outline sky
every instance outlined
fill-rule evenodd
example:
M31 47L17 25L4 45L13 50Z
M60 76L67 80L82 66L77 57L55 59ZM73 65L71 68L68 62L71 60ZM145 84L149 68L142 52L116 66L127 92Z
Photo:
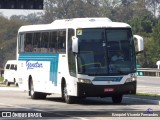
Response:
M0 9L0 13L4 14L2 15L9 18L10 16L15 15L27 15L33 13L41 12L44 10L22 10L8 9L10 10L4 9Z

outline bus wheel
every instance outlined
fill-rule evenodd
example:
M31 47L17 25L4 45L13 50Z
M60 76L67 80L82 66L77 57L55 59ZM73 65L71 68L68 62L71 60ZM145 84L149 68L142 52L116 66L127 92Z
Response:
M117 104L122 102L123 95L115 95L117 96L112 96L112 99L113 103L117 103Z
M72 104L74 101L74 97L73 96L69 96L67 92L67 86L65 82L64 84L63 91L62 95L63 94L65 102L68 104Z
M30 83L30 94L32 99L38 99L39 98L38 93L34 91L34 87L33 82L32 80Z
M18 84L15 79L14 77L14 85L17 86L18 86Z
M40 95L38 95L39 97L39 99L46 99L47 94L43 93L36 93Z

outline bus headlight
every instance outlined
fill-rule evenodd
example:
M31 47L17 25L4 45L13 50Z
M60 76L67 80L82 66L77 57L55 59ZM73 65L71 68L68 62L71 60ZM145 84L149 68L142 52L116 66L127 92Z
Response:
M82 83L91 84L92 84L91 80L87 79L78 78L78 82Z
M130 74L131 77L127 79L125 83L132 82L137 80L137 78L136 74L132 73L134 74Z

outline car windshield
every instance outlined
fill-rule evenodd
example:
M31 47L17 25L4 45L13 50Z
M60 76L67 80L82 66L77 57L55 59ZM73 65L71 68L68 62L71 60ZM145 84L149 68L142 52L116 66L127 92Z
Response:
M95 75L119 75L128 74L136 71L135 52L134 43L131 29L129 28L86 28L84 29L78 29L76 33L79 41L79 47L78 45L79 51L77 56L78 69L78 73L80 74Z

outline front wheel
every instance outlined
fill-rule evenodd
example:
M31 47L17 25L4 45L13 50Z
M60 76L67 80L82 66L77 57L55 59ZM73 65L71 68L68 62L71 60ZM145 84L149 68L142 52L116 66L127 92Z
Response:
M64 92L62 94L64 95L62 95L64 99L67 104L72 104L74 101L74 96L72 96L68 95L67 88L67 86L65 82L64 84L62 92Z
M123 95L115 95L117 96L113 96L112 99L113 103L116 103L117 104L122 102Z

